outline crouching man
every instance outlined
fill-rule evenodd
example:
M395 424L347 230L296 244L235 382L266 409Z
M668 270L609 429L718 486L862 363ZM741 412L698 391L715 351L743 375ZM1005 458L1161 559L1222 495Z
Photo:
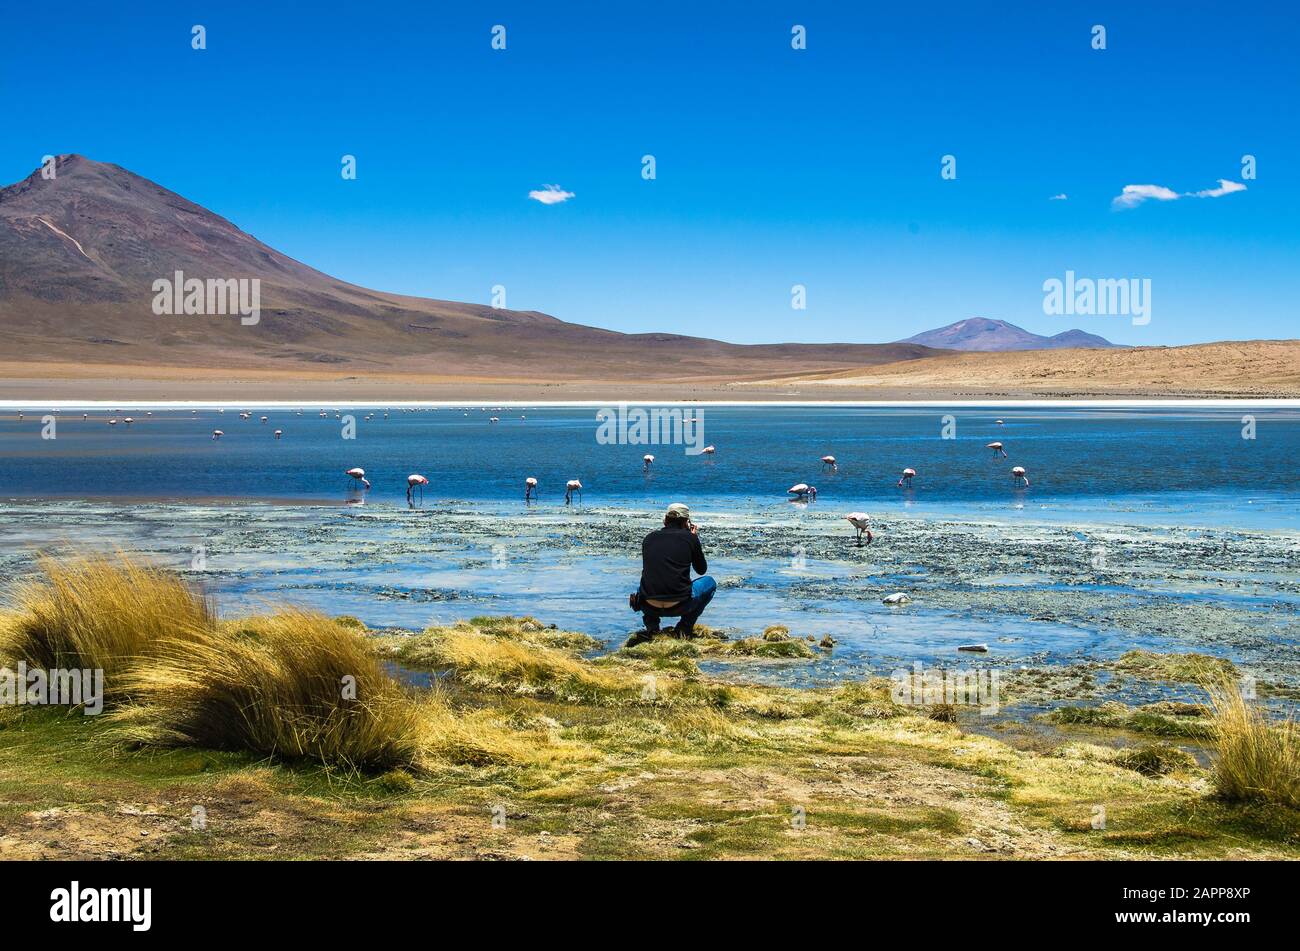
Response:
M707 563L699 540L697 527L691 522L688 506L675 502L668 507L664 520L664 527L648 534L642 542L643 570L639 590L628 599L632 609L642 613L647 636L652 636L660 631L660 618L679 617L672 634L679 637L690 637L694 631L694 625L716 592L716 582L706 575ZM692 567L699 576L691 580Z

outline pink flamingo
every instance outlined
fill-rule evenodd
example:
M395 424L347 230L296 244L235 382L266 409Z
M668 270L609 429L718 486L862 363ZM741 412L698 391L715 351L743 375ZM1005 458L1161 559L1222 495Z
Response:
M429 484L429 480L421 474L410 474L407 478L407 493L408 503L412 500L413 489L419 488L421 502L423 497L423 487Z
M224 431L215 428L212 432L212 439L217 440L224 436Z
M836 458L832 455L824 455L821 459L824 466L828 466L832 472L836 472L838 469Z
M274 438L278 440L282 438L282 430L278 429L274 431Z
M995 457L1000 453L1003 458L1007 458L1007 454L1003 446L1003 442L995 441L985 445L987 448L992 449Z
M345 471L347 475L357 482L359 482L364 486L364 490L368 490L371 486L370 482L365 478L365 470L359 467L355 467Z
M872 533L869 528L869 514L861 512L853 512L846 515L845 518L856 529L857 535L857 544L861 548L863 535L867 537L867 544L870 545L873 539Z
M530 501L537 493L538 480L534 477L528 477L525 481L525 500Z
M1023 480L1024 486L1028 487L1030 483L1027 477L1025 467L1017 466L1012 468L1011 472L1014 484L1018 484Z
M712 444L705 447L701 450L701 454L707 455L711 455L716 453L716 447Z
M643 457L643 472L649 472L656 457L652 454L645 454Z
M566 482L565 505L571 504L572 498L572 494L576 491L581 501L583 485L577 478Z
M811 486L805 483L798 483L788 489L786 492L794 497L790 501L803 501L801 500L815 501L817 494L817 490L815 486Z
M912 481L916 475L916 470L909 468L905 468L902 473L902 476L897 484L900 488L906 483L907 488L912 488Z

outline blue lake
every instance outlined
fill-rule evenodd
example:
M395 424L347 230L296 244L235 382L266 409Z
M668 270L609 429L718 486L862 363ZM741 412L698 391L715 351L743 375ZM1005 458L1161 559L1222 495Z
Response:
M703 438L717 453L693 456L681 445L607 444L597 440L596 407L515 407L344 409L355 418L355 439L342 438L344 421L318 407L163 410L137 406L57 413L56 439L42 439L42 407L0 415L0 577L31 571L36 550L131 550L182 570L214 596L224 613L263 609L288 602L357 616L373 627L417 628L481 614L529 614L619 644L638 624L625 603L639 572L640 540L671 500L690 503L720 591L703 621L739 637L782 623L799 635L834 636L836 650L811 662L748 666L743 675L799 685L883 672L912 662L962 664L957 646L984 642L983 665L1070 664L1114 657L1136 647L1227 655L1270 680L1300 685L1300 415L1288 409L992 408L988 407L703 406ZM877 539L858 548L844 513L868 511ZM816 503L791 503L784 490L800 481L820 488ZM423 473L431 482L412 508L404 495L409 473ZM915 598L904 610L883 606L881 596L901 589ZM374 488L360 493L344 470L363 466ZM566 507L563 483L581 478L584 494ZM539 479L540 501L524 505L523 480ZM918 470L912 490L896 486L903 467ZM1030 488L1013 484L1011 466L1027 469ZM1254 439L1243 438L1244 415L1254 418ZM1007 458L985 447L1002 441Z

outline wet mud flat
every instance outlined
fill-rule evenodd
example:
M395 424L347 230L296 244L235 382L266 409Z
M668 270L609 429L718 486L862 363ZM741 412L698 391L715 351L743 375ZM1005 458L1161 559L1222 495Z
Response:
M1115 687L1104 666L1133 649L1170 653L1198 652L1229 659L1241 670L1276 688L1300 689L1300 537L1296 533L1115 524L1073 525L1033 520L1031 513L1007 520L888 516L873 521L874 544L857 548L852 530L835 509L703 505L696 518L720 591L704 620L732 637L754 635L770 624L786 624L797 637L831 635L837 646L808 660L708 661L701 666L712 674L793 686L812 686L924 664L998 669L1009 675L1034 669L1093 671L1092 695L1143 703L1185 694L1187 689L1121 677ZM371 627L409 630L485 614L529 614L595 636L616 650L639 625L625 603L639 572L640 540L658 524L658 512L640 508L533 506L431 500L423 509L381 504L363 506L75 502L11 502L0 505L0 575L14 579L33 569L35 552L134 550L180 570L211 592L224 612L254 611L287 602L358 617ZM1088 698L1089 691L1056 677L1061 687L1034 699ZM900 608L881 604L883 595L902 591L913 600ZM958 652L958 646L985 643L986 653Z

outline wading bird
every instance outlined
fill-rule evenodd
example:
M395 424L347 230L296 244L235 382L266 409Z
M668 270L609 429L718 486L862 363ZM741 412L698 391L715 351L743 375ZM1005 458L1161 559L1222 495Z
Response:
M811 486L805 483L798 483L789 488L786 492L793 497L790 501L803 501L801 500L815 501L817 494L817 490L815 486Z
M274 438L278 440L282 438L282 430L278 429L274 431Z
M826 455L820 458L824 466L825 467L829 467L830 471L835 472L838 470L836 459L833 455Z
M356 482L362 483L363 488L367 490L372 486L365 477L365 469L358 467L347 469L345 473Z
M567 480L566 486L565 503L567 505L571 504L573 492L577 492L581 501L583 485L578 479Z
M429 480L421 474L410 474L407 478L407 493L408 503L412 500L414 490L418 487L421 501L423 497L423 487L429 484Z
M529 477L525 479L525 500L530 501L537 493L538 480L534 477Z
M845 518L856 529L858 546L862 546L862 539L865 534L869 546L874 538L869 528L869 514L861 512L854 512L846 515Z
M705 447L701 450L701 454L706 455L711 455L716 453L716 447L712 444Z
M212 439L217 440L224 436L224 431L216 429L212 431Z
M1003 447L1003 443L996 441L986 444L986 448L992 449L995 457L999 454L1005 459L1008 455Z
M1028 487L1030 483L1027 477L1025 467L1017 466L1012 468L1011 472L1014 484L1019 485L1022 480L1025 487Z
M912 482L917 473L913 468L905 468L900 479L897 484L900 487L904 486L904 483L908 488L912 488Z
M645 454L643 457L643 472L649 472L650 469L655 459L654 454Z

